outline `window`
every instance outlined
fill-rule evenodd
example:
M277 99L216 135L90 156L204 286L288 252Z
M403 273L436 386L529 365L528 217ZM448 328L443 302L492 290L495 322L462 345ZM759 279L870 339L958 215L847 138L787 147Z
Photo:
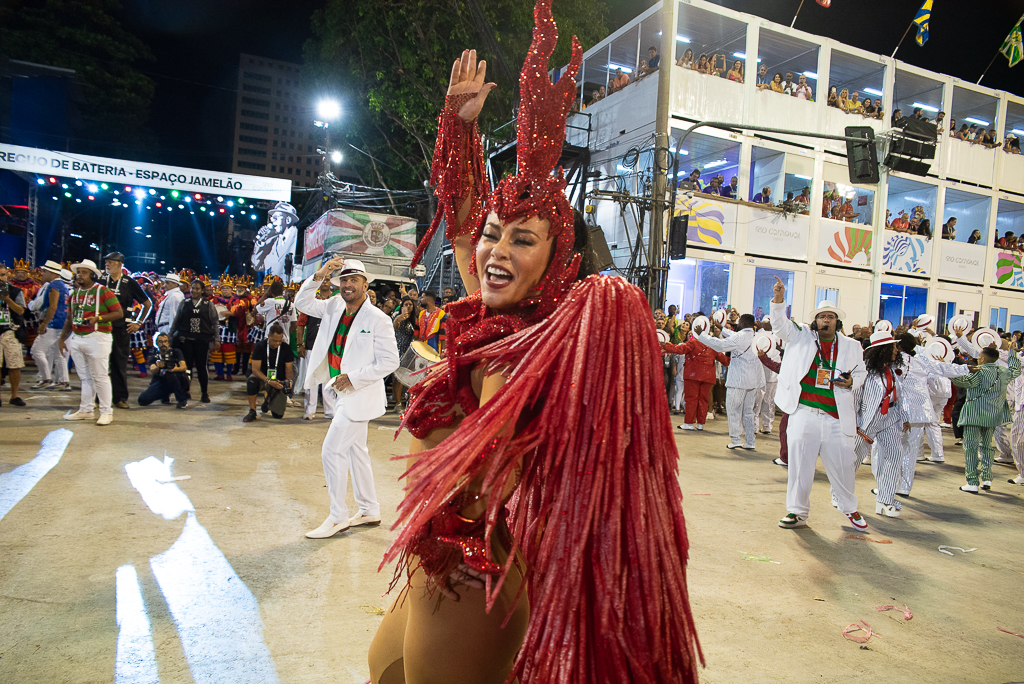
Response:
M280 117L279 115L275 115L274 120L275 122L279 122L280 121Z
M269 118L269 114L262 112L251 110L241 109L241 115L253 118L268 120Z
M990 320L989 327L998 330L1007 330L1008 314L1008 308L999 308L993 307L990 311Z
M242 75L246 78L258 81L266 82L270 82L272 79L268 76L254 72L245 71ZM253 60L249 59L251 64Z
M270 103L269 101L251 97L243 96L240 100L245 104L254 105L258 106L269 107Z
M883 282L881 288L881 300L879 304L879 318L888 320L895 327L902 325L911 325L916 318L927 311L927 301L928 289Z
M708 315L727 304L729 287L730 264L705 260L683 259L670 261L666 305L673 304L678 306L681 314L703 312Z
M245 83L243 83L242 87L243 91L257 93L267 95L271 95L271 89L253 85Z
M277 160L277 153L275 152L273 152L271 157L273 160Z
M774 297L773 290L776 276L783 282L786 288L785 300L787 307L787 315L791 313L792 300L794 289L795 272L791 271L761 267L755 269L753 306L752 307L755 318L759 321L770 312L771 301Z
M293 172L293 171L292 167L288 167L288 174L292 174Z
M822 215L837 220L841 220L850 223L871 225L873 221L874 199L874 191L857 186L826 180L824 184L824 197L822 205Z
M249 161L240 160L236 163L240 167L253 169L258 170L266 170L266 165L262 163L248 162Z
M272 172L276 172L277 171L277 167L276 165L272 165L271 168Z
M258 137L245 135L239 135L239 142L245 142L265 145L267 142L267 138Z
M247 123L248 122L240 122L239 127L244 130L248 130L262 132L266 133L268 131L268 127L263 125Z
M262 150L258 150L247 148L243 148L239 147L238 150L238 154L245 155L249 156L266 157L266 152Z
M952 218L958 219L955 225L956 241L966 243L976 230L980 236L976 243L985 247L995 240L995 236L989 236L989 217L992 201L989 196L980 195L955 188L947 188L943 210L944 223ZM997 228L1001 225L997 222Z
M311 172L308 170L307 169L305 173L306 177L310 177L311 176Z

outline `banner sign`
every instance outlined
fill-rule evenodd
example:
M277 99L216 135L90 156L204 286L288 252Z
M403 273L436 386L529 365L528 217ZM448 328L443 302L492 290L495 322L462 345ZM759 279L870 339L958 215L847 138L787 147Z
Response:
M747 225L747 253L794 258L807 258L807 242L809 231L809 217L802 215L788 215L775 211L750 207L745 209L749 214Z
M350 210L329 210L306 229L304 254L305 264L318 258L326 251L353 254L378 255L412 260L416 246L416 220L412 218Z
M820 223L819 248L819 262L860 267L871 267L873 231L874 229L836 220L822 218Z
M688 243L697 246L705 246L731 250L735 248L735 239L737 219L737 204L722 202L703 196L688 196L680 192L677 196L674 216L688 214Z
M986 254L987 250L985 245L971 244L949 240L942 240L939 277L965 281L972 283L981 283L985 277Z
M996 284L1004 286L1024 288L1024 272L1022 272L1022 261L1020 252L999 250L996 255Z
M91 156L10 145L0 144L0 169L74 178L134 186L139 185L180 190L185 192L211 194L227 194L254 199L290 201L292 182L286 179L234 174Z
M927 274L930 268L932 245L932 240L922 236L896 232L889 230L884 230L883 268L888 271L893 271L920 274Z

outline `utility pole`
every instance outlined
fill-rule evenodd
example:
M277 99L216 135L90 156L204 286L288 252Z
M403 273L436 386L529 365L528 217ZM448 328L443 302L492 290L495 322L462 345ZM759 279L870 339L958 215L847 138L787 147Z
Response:
M664 304L667 269L664 257L665 251L667 218L666 209L671 210L666 201L669 187L667 173L669 168L670 140L669 132L670 124L671 70L674 63L674 58L678 20L678 3L668 2L663 4L662 17L662 37L660 52L653 166L652 211L651 210L648 298L652 310L660 307Z

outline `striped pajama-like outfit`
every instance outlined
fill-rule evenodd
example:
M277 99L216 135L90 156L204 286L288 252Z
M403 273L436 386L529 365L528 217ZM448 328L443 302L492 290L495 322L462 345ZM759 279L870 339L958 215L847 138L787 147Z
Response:
M903 466L903 460L901 454L903 450L903 439L902 422L897 419L873 434L868 432L874 441L874 445L870 445L858 436L856 448L857 459L854 467L874 451L871 463L871 469L876 481L877 494L876 501L885 505L893 505L898 509L902 508L900 502L895 499L895 494L901 482Z
M1024 406L1019 405L1014 414L1014 419L1011 433L1012 451L1015 464L1021 477L1024 478Z

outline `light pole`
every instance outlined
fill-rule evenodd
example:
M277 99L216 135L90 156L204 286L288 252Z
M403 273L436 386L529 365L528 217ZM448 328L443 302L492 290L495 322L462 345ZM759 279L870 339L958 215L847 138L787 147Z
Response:
M341 114L341 109L340 105L336 100L330 99L322 99L317 106L317 118L314 122L314 125L324 130L325 137L324 146L320 152L322 156L322 163L323 165L322 172L326 178L330 173L329 159L331 145L330 140L330 123L339 119Z

